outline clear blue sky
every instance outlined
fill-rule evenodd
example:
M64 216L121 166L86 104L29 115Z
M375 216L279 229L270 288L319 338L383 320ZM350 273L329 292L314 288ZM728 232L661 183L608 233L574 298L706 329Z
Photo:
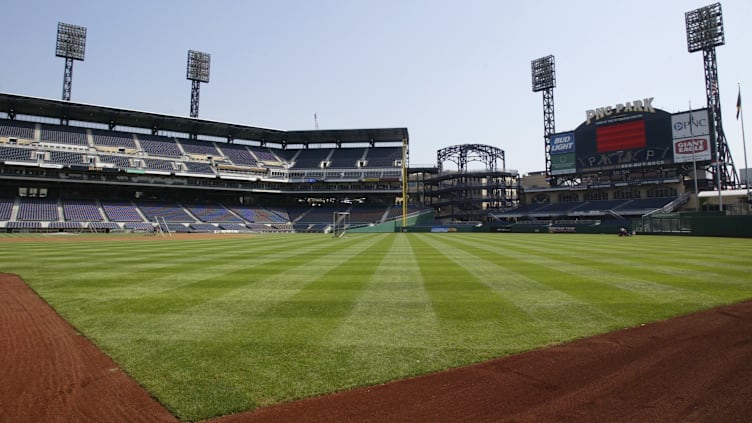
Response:
M554 93L557 132L573 129L583 121L587 109L654 96L653 106L672 112L706 105L702 53L687 53L684 13L713 3L693 0L569 1L447 1L409 0L209 1L5 0L2 5L0 92L61 99L64 61L53 55L58 21L87 27L86 59L74 65L72 101L182 116L189 116L190 82L185 79L187 49L211 53L211 80L201 86L200 118L284 130L313 129L315 112L321 129L408 127L411 164L435 164L438 149L459 144L488 144L505 150L507 167L524 173L545 169L541 94L531 91L530 60L551 54L556 57L557 85ZM740 126L734 115L739 81L746 106L752 104L752 2L748 0L722 1L726 44L717 49L724 126L737 169L744 166Z

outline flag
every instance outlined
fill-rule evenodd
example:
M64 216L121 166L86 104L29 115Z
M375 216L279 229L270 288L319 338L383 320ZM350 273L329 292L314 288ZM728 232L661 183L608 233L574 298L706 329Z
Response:
M740 88L739 90L736 107L737 111L736 115L736 119L738 120L740 115L741 109L741 95Z

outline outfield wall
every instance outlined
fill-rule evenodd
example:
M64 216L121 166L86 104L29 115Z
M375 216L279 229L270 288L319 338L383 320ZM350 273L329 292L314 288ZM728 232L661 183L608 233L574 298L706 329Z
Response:
M640 219L635 219L634 223L637 233L642 234L693 235L698 236L739 237L752 237L752 216L728 216L717 213L689 213L687 214L678 214L644 217Z

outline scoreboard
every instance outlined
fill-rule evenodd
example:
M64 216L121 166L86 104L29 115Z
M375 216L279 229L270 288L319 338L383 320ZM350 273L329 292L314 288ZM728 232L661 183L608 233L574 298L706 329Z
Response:
M707 164L711 159L711 149L708 110L703 109L672 114L652 107L648 109L623 111L619 113L604 114L595 120L588 114L588 120L572 131L551 135L550 143L551 174L555 176L591 173L603 171L656 167L691 162L695 162L699 165Z

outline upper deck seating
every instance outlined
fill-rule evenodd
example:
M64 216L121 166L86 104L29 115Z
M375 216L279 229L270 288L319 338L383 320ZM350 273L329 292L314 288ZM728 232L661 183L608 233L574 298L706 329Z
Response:
M35 124L32 123L5 119L0 119L0 137L30 140L34 140Z
M131 163L129 158L125 156L120 156L103 154L99 154L99 163L106 163L115 165L116 168L122 169L135 168Z
M217 145L222 152L233 164L237 166L258 167L258 163L254 157L246 147L242 145L232 144Z
M375 147L368 149L366 159L367 163L367 167L373 168L376 167L395 167L395 162L402 159L402 147Z
M294 157L294 164L293 168L298 169L306 169L321 168L322 162L326 161L332 149L327 149L320 150L316 149L310 150L299 150L297 154Z
M144 164L146 169L170 171L170 172L175 171L174 162L170 160L157 159L151 158L143 158Z
M67 165L84 165L84 155L80 153L71 152L67 151L50 151L49 154L50 158L48 162L53 163Z
M177 144L173 138L142 135L138 135L139 140L142 150L152 156L173 157L180 157L182 154Z
M364 158L366 150L365 148L338 148L340 149L335 149L329 159L330 161L329 168L353 168L358 167L358 163Z
M73 127L48 125L42 124L41 126L40 139L41 142L81 146L86 146L88 145L86 129Z
M36 158L32 159L32 149L12 146L8 146L0 143L0 161L32 162L35 163L37 162Z
M200 162L194 162L186 161L182 163L184 163L186 168L187 173L201 174L216 175L214 169L210 163Z
M108 147L114 149L136 150L137 148L132 134L120 132L92 130L92 138L95 146Z
M207 156L217 157L221 156L221 155L212 142L206 141L198 141L183 139L178 140L182 146L185 153L190 155Z

